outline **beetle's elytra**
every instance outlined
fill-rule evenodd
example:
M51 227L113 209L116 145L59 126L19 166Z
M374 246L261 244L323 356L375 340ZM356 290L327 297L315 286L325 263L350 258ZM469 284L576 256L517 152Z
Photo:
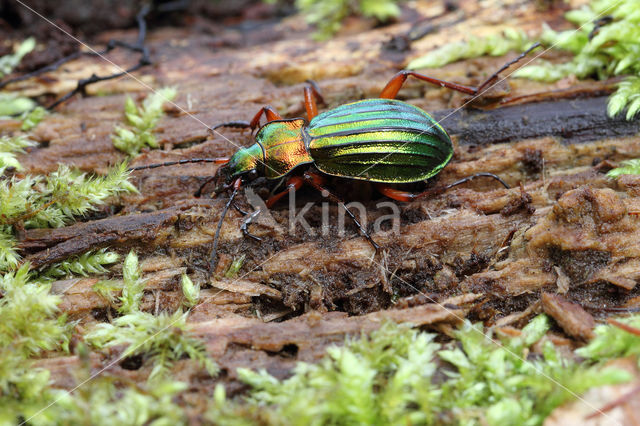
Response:
M267 123L255 136L255 145L239 151L230 158L229 167L236 170L232 176L238 176L249 169L256 168L259 174L271 179L282 178L299 165L312 163L320 172L330 175L383 183L404 183L424 180L436 174L448 163L453 153L453 146L447 133L433 118L420 109L404 102L390 99L372 99L346 104L318 115L307 124L304 119L278 120Z
M395 98L406 79L411 76L433 84L476 96L484 91L497 80L498 74L540 45L536 43L516 59L508 62L478 87L466 86L437 79L410 71L399 71L387 84L378 98L349 103L319 114L316 101L323 102L316 83L310 81L304 92L304 101L308 121L302 118L284 119L270 106L263 107L250 122L237 121L216 125L212 130L224 126L258 128L263 114L267 121L255 134L255 143L249 147L241 149L229 158L207 159L190 159L138 167L133 170L196 162L210 162L221 164L213 178L217 180L216 193L233 190L226 204L216 231L211 264L215 263L218 238L225 215L242 185L262 176L272 180L286 178L288 188L271 196L265 203L269 208L291 190L297 190L305 183L330 194L330 198L341 205L377 251L378 246L342 201L324 188L325 175L329 175L374 182L378 190L386 196L399 201L408 201L440 192L479 176L492 177L508 188L507 184L498 177L489 173L479 173L434 190L413 193L394 188L391 184L418 182L436 175L450 160L453 154L452 140L442 126L423 110ZM248 236L247 225L255 216L254 212L243 224L242 230Z

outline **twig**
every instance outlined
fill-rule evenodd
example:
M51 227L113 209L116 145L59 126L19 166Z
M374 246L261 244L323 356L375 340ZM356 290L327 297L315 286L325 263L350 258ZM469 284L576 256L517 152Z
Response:
M131 67L121 72L105 76L98 76L94 74L88 78L79 80L76 87L71 91L67 93L47 107L49 111L79 93L85 95L87 86L94 83L118 78L129 73L151 64L149 50L144 44L146 37L147 27L145 19L150 10L149 6L145 5L136 16L138 27L138 36L136 42L133 44L118 40L109 40L106 47L101 51L95 52L79 51L60 59L53 63L30 73L12 78L0 83L0 89L9 84L25 80L57 69L64 64L81 56L101 56L106 54L117 47L121 47L141 54L138 63Z

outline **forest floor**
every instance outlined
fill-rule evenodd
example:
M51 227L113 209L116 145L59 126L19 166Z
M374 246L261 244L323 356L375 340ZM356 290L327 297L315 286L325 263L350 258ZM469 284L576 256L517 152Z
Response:
M181 275L187 274L202 287L201 300L187 318L223 371L216 379L203 374L192 360L179 361L174 368L175 376L189 383L189 404L196 414L203 409L216 383L223 382L231 396L247 388L237 380L236 368L266 369L275 377L286 378L297 361L318 361L329 345L342 343L346 336L375 330L385 318L448 333L465 318L512 332L543 311L555 320L551 335L557 345L573 349L592 338L595 324L624 309L640 309L640 176L607 179L606 172L623 160L640 157L639 123L607 118L606 101L616 82L562 80L552 85L507 78L502 84L510 103L498 104L503 97L465 106L467 96L410 79L398 98L432 113L454 139L454 160L427 185L438 186L482 171L497 174L512 187L506 190L490 180L478 179L430 199L396 204L400 213L399 231L371 234L382 249L377 253L347 219L345 236L338 233L339 208L330 202L328 229L322 230L323 198L312 188L303 188L296 196L297 212L313 201L305 216L312 234L299 227L289 232L291 217L286 199L272 207L273 222L258 221L249 229L263 241L243 237L240 227L244 216L231 208L222 227L218 266L212 278L208 266L214 233L227 196L194 198L193 194L217 170L215 164L192 164L135 171L131 180L140 192L122 196L118 209L108 209L65 228L26 230L19 244L34 268L105 246L122 254L136 250L147 281L142 309L151 312L173 312L182 305ZM90 85L86 97L77 96L58 107L32 131L38 146L18 158L29 174L49 173L62 162L88 172L103 172L127 157L112 144L113 127L122 123L125 98L144 99L151 88L174 87L178 93L154 132L162 149L146 151L132 160L133 166L193 158L228 156L253 142L249 131L222 128L212 135L207 126L226 121L251 119L262 106L271 105L286 118L304 116L303 91L306 79L316 80L326 100L320 111L352 101L377 97L389 79L411 60L438 46L472 35L481 36L502 26L538 32L543 21L557 28L566 9L543 9L535 2L515 2L497 9L483 2L459 2L459 9L445 13L442 3L406 9L399 22L377 28L360 19L348 21L340 34L327 42L312 41L309 26L298 17L225 25L209 22L189 27L150 28L147 41L153 63L126 78ZM43 77L10 85L6 90L26 96L59 96L74 88L77 79L114 72L113 65L99 58L84 57L70 62ZM85 328L110 316L110 304L91 289L97 278L56 281L52 289L62 297L60 309ZM469 60L422 72L447 80L475 86L516 54ZM369 225L391 211L377 204L387 201L370 183L331 178L330 185L342 199L363 203ZM42 359L57 387L73 388L80 359L76 355ZM109 373L144 382L150 371L118 363L107 368ZM436 30L409 44L405 37L415 23L426 16ZM135 29L101 32L92 41L97 45L113 38L135 41ZM136 63L137 55L116 49L107 58L124 68ZM99 370L118 358L118 350L103 354L92 353L92 369ZM232 262L244 258L234 278L223 277ZM121 266L113 266L106 277L119 277ZM252 210L241 193L240 206ZM3 121L0 131L16 124ZM544 58L562 60L555 52ZM263 197L270 188L255 191Z

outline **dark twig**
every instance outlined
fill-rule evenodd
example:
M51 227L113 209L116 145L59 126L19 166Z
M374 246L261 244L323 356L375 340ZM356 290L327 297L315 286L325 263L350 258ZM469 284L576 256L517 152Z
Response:
M78 93L85 95L87 86L94 83L114 79L126 75L143 67L151 64L150 55L148 49L144 44L146 37L147 27L145 19L150 10L149 6L145 4L136 17L138 28L138 36L135 44L133 44L118 40L110 40L102 51L93 52L79 51L60 59L49 65L27 74L12 78L0 83L0 89L9 84L35 77L48 72L54 71L64 64L82 56L102 56L119 47L127 49L141 54L137 64L121 72L106 76L97 76L94 74L88 78L79 80L75 89L67 93L46 108L50 110L71 98Z
M145 18L151 8L146 4L137 15L136 18L138 25L138 38L134 45L118 40L110 40L105 49L103 54L117 47L122 47L141 54L137 64L121 72L106 76L97 76L94 74L87 78L78 81L76 88L66 94L47 107L50 110L71 98L78 93L85 95L87 86L94 83L114 79L126 75L143 67L151 64L150 55L148 49L144 44L147 28Z

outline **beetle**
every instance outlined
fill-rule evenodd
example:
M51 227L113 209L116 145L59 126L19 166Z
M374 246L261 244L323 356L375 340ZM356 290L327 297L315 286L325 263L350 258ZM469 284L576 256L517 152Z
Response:
M214 265L221 226L225 216L242 186L262 176L269 180L286 179L286 188L268 198L265 204L269 208L292 190L298 190L306 183L323 192L342 207L377 251L379 247L343 202L325 188L326 176L335 176L373 182L380 193L392 199L405 202L435 194L481 176L494 178L505 187L510 188L502 179L492 173L478 173L442 187L414 193L394 188L393 184L424 181L440 172L453 157L453 144L445 129L424 110L395 98L408 76L476 97L487 90L498 78L499 74L540 45L536 43L515 59L507 63L476 88L434 78L412 71L404 70L397 73L386 85L378 98L357 101L318 114L317 102L324 102L317 85L310 80L304 90L304 102L307 118L282 118L272 106L263 106L250 122L236 121L221 123L211 128L212 132L221 127L244 127L256 131L253 145L239 150L229 158L195 158L131 168L135 170L188 163L209 162L221 164L211 179L207 180L198 192L213 179L217 182L215 194L231 190L231 195L223 210L216 230L210 266ZM245 235L260 240L248 232L247 225L260 211L256 211L243 222L242 230ZM260 127L260 120L264 116L267 122ZM293 173L305 167L304 173Z

